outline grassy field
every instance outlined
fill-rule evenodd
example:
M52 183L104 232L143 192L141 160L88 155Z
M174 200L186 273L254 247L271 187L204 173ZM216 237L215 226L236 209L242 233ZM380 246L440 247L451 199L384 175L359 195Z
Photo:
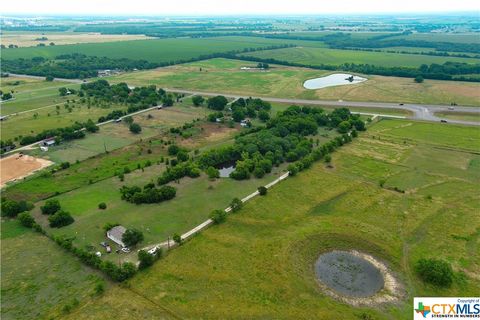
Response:
M2 232L1 239L2 296L1 304L2 312L2 319L45 319L49 316L61 315L63 306L72 303L75 298L81 305L93 295L95 285L99 282L104 282L101 275L86 267L69 254L65 252L49 239L23 227L15 220L2 220L1 225Z
M304 81L331 73L326 71L280 66L273 66L268 72L239 70L243 66L252 66L256 64L243 61L223 59L212 59L203 61L146 71L127 73L108 79L113 82L126 82L132 85L138 85L155 84L161 87L241 94L246 96L250 95L274 97L312 99L391 102L435 104L449 104L453 101L460 105L480 106L480 84L472 83L449 81L426 80L420 84L414 82L410 79L406 78L375 76L367 76L368 81L353 85L332 87L316 90L308 90L303 87Z
M173 318L227 318L234 314L239 318L265 318L288 319L335 318L354 319L371 317L375 319L411 319L413 296L471 296L480 290L480 282L476 273L480 265L480 256L478 251L480 218L477 213L480 207L478 166L480 159L478 155L480 138L475 135L477 128L449 126L431 124L429 130L436 138L432 145L422 132L424 124L397 120L382 120L351 144L343 147L333 155L332 169L319 162L310 169L274 187L266 197L255 198L237 213L229 217L225 224L212 227L174 251L150 268L129 281L129 291L149 298L152 303L144 312L159 312L168 310ZM385 262L405 287L406 295L400 303L358 308L352 308L336 301L322 293L315 280L313 264L320 253L333 249L353 249L369 253ZM443 289L425 284L419 280L413 270L414 262L423 257L441 258L451 262L455 271L455 282L451 288ZM105 302L115 298L118 304L132 306L129 297L110 290L103 298L79 307L66 319L94 319L116 308ZM451 138L452 134L474 140L470 146ZM118 319L130 319L133 311L126 310ZM393 187L404 188L405 193L393 191ZM386 181L382 188L378 183L382 180ZM134 310L146 307L139 304ZM440 159L432 163L431 158Z
M103 43L82 44L44 47L35 47L12 49L2 51L2 59L27 58L32 58L38 56L49 58L53 58L58 55L72 53L82 53L87 55L104 56L111 58L145 59L151 62L168 62L178 60L195 58L202 55L239 50L247 48L259 48L278 44L291 43L295 41L244 37L216 37L203 39L178 38L146 40L122 41Z
M49 82L42 80L19 77L8 77L6 78L1 78L0 85L0 90L3 92L13 92L14 99L3 102L0 109L0 115L7 115L53 105L59 104L71 98L69 97L60 97L58 90L61 87L67 87L75 89L79 87L79 85L59 81Z
M2 31L2 43L7 46L11 44L21 47L31 47L39 45L38 44L43 43L47 46L52 42L56 45L60 45L84 43L112 42L119 41L149 39L144 35L130 35L124 34L112 35L96 33L63 32L44 32L40 33L21 31ZM48 40L36 40L44 37Z
M457 120L468 121L475 121L480 122L480 114L477 113L475 114L463 112L436 112L435 115L442 118Z
M296 63L315 65L325 64L330 65L339 65L344 63L367 64L389 67L418 67L423 64L430 64L434 63L441 64L449 62L479 63L480 59L469 58L447 57L407 54L345 50L322 48L300 47L288 48L241 54L241 56L246 56L260 58L264 59L269 58Z

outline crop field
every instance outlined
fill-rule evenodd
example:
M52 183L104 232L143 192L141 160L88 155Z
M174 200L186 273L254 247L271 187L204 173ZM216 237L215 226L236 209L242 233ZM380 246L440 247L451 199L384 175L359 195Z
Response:
M108 79L112 82L126 82L131 85L140 85L155 84L160 87L193 90L273 97L312 99L392 102L404 103L449 104L453 101L460 105L480 106L480 85L476 83L449 81L427 80L420 84L414 83L412 79L406 78L375 76L367 76L368 81L355 85L331 87L317 90L308 90L303 87L304 81L332 73L327 71L272 65L269 71L248 71L239 69L244 66L255 66L255 63L236 60L224 59L219 58L145 71L127 73Z
M61 54L79 53L96 56L106 56L110 58L119 58L142 59L152 62L168 62L178 60L196 58L198 56L244 49L247 48L259 48L278 44L293 43L287 40L268 39L247 37L213 37L215 38L198 39L182 38L121 41L104 43L82 44L57 46L20 48L4 50L2 53L2 59L27 58L31 58L39 56L46 58L53 58Z
M76 90L80 85L60 81L48 82L43 80L19 77L1 77L0 90L3 92L12 92L14 99L8 101L2 102L0 110L1 115L7 115L22 112L53 105L60 104L71 97L60 97L58 90L61 87L68 87Z
M477 213L480 207L478 166L480 137L475 135L476 128L466 127L458 132L456 126L432 124L429 129L436 138L434 145L427 142L422 130L423 123L398 120L382 120L352 143L333 154L332 168L318 162L310 169L277 185L264 197L258 197L247 203L242 210L229 216L226 223L212 227L173 251L149 269L128 281L128 293L120 295L116 288L106 292L104 296L77 307L65 319L96 319L102 314L116 313L116 305L130 305L117 319L130 319L140 308L144 314L167 312L164 318L225 318L234 313L246 318L308 319L314 318L335 318L341 313L343 319L373 318L378 319L410 319L413 311L411 301L413 296L432 296L473 295L480 290L480 282L476 274L480 264L478 247L480 218ZM316 284L313 264L320 253L333 249L353 249L369 253L385 262L400 281L406 293L400 303L352 308L325 295ZM443 258L451 263L455 271L454 285L447 290L424 284L413 271L414 262L425 257ZM468 147L449 137L455 133L473 141ZM86 203L80 195L67 199L83 207ZM403 129L406 125L420 128L418 135ZM147 297L151 304L145 305L137 296ZM432 158L441 160L432 163Z
M346 63L365 64L369 64L388 67L418 67L423 64L430 64L434 63L441 64L448 62L479 63L480 59L469 58L447 57L407 54L346 50L342 50L323 48L299 47L292 48L278 49L259 52L245 53L239 55L266 59L271 58L283 61L312 65L319 65L323 64L330 65L338 65Z
M124 34L120 35L111 35L96 33L63 32L43 32L41 33L31 32L3 31L2 34L2 43L7 46L12 44L21 47L31 47L36 46L41 43L45 44L47 47L52 42L56 45L60 45L84 43L113 42L118 41L136 40L149 39L144 35L130 35ZM37 39L48 38L45 40L37 40Z

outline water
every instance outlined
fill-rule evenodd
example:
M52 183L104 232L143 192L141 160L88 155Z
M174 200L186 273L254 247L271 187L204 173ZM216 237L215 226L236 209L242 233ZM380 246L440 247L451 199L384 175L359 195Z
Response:
M235 169L235 167L232 163L231 165L220 167L222 168L219 168L220 177L223 178L229 177L230 173L234 171Z
M304 87L307 89L319 89L333 86L346 85L354 84L362 82L368 79L357 76L353 76L353 82L347 79L353 75L347 74L343 74L337 73L339 74L333 74L323 77L308 80L304 82Z
M373 295L383 288L384 282L381 272L372 264L368 261L351 253L344 251L331 251L320 256L315 264L315 270L317 278L328 287L343 295L354 297L368 297Z

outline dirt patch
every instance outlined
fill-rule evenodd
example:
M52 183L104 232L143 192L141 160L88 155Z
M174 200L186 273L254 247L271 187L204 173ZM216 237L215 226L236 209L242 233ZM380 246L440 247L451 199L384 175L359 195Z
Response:
M35 172L53 164L51 161L27 155L23 155L19 153L16 153L12 155L7 157L0 160L0 187L4 187L7 182L15 181L16 180L21 179L34 173Z
M320 286L325 293L335 299L354 306L373 306L384 303L394 303L402 300L405 295L405 291L403 287L386 265L372 256L355 250L348 251L348 253L353 256L363 259L375 267L381 275L383 279L383 288L375 294L369 297L354 297L345 295L333 290L323 282L317 279Z

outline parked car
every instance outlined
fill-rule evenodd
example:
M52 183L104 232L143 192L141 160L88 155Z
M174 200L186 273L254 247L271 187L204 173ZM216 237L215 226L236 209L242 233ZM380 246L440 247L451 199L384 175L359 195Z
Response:
M448 107L448 110L454 110L454 107Z
M447 120L443 119L439 120L443 123L447 123Z
M148 249L148 253L154 255L156 252L157 248L155 247L153 248L149 250Z
M100 244L101 246L106 248L108 246L107 242L103 241L105 242L101 242Z
M125 253L129 253L130 251L130 249L126 247L122 248L121 251Z
M403 103L399 103L400 106L403 106L405 104Z
M111 248L108 244L105 248L107 253L111 253Z

